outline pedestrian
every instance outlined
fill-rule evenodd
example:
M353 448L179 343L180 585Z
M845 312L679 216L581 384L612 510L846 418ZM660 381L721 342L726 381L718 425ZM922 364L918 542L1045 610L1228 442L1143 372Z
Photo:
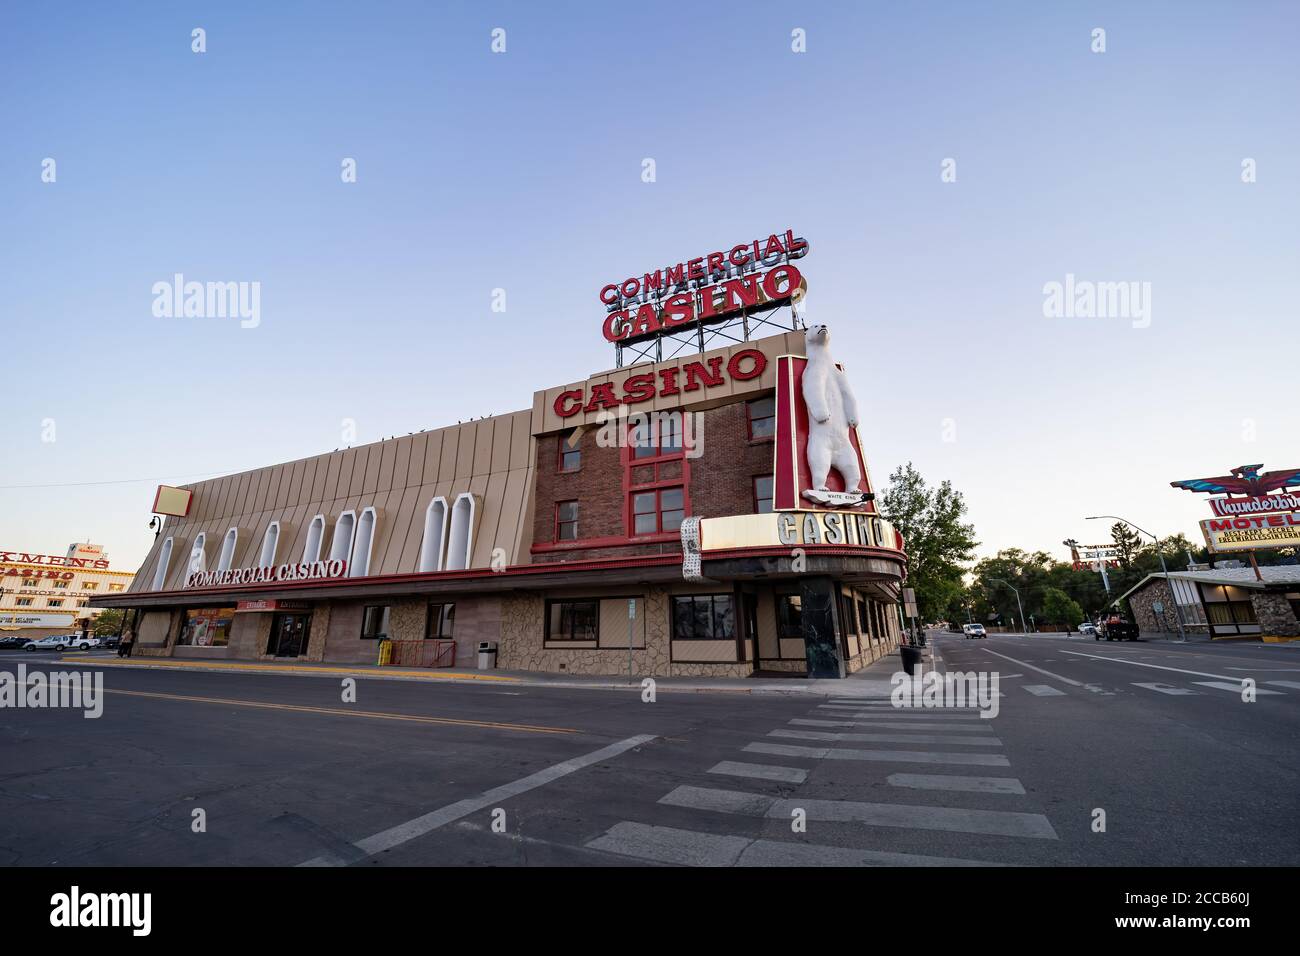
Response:
M119 657L130 657L132 652L135 638L132 629L127 628L123 633L118 649Z

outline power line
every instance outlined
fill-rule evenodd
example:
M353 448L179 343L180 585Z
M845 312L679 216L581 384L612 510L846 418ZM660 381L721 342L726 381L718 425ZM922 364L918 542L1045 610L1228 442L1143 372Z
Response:
M200 477L210 475L218 475L226 473L218 470L180 475L130 479L97 481L41 484L0 485L0 490L38 489L97 486L175 480Z

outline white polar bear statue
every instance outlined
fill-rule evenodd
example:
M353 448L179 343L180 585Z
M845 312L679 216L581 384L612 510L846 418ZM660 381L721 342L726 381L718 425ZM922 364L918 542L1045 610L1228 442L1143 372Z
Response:
M845 494L861 497L859 486L861 477L858 455L850 439L850 430L856 428L859 422L858 406L844 372L836 366L829 349L830 334L826 325L812 325L806 331L806 349L807 363L802 376L802 391L809 415L809 431L806 454L812 489L828 493L827 480L832 465L844 480Z

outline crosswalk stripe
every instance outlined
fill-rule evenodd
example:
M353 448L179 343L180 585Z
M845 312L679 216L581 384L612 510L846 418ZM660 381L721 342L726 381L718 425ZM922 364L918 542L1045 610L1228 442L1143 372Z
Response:
M750 867L809 866L1002 866L998 863L962 859L785 842L763 839L756 840L625 821L617 824L601 836L585 844L587 848L651 862L697 866L722 866L733 865Z
M1194 681L1193 683L1199 686L1203 686L1239 694L1243 691L1243 685L1240 683L1235 683L1227 681ZM1267 695L1282 695L1282 692L1270 690L1263 688L1257 687L1255 693L1260 696Z
M1049 685L1024 685L1022 689L1036 696L1064 696L1064 693L1058 689Z
M1057 833L1043 814L997 810L978 810L921 805L813 799L779 799L760 794L680 785L658 801L662 804L754 817L766 817L770 819L790 819L796 811L803 811L809 821L861 823L874 826L1002 835L1042 839L1058 839Z
M959 721L992 719L980 717L978 710L973 708L962 709L950 708L895 708L863 711L858 709L832 709L824 711L825 716L859 717L864 718L877 717L881 718L938 719Z
M1195 695L1198 693L1186 688L1182 688L1164 684L1159 682L1134 682L1132 686L1142 687L1142 688L1169 695Z
M887 782L893 786L915 789L1001 794L1025 795L1025 790L1019 780L1015 778L973 776L894 773L887 776Z
M798 768L730 761L722 761L710 769L709 773L792 783L802 783L807 779L808 771Z
M815 747L758 742L753 742L742 748L745 752L818 759L848 760L1006 767L1010 766L1008 759L1002 754L887 750L871 750L831 747Z
M1281 680L1269 680L1264 682L1271 685L1285 687L1289 689L1300 690L1300 682Z
M1001 740L993 737L969 737L951 736L920 733L909 734L897 733L865 733L777 729L769 732L768 736L793 739L873 743L948 744L979 746L1001 746Z
M813 718L794 718L788 722L793 725L827 727L861 727L891 730L940 730L947 732L979 733L992 728L992 721L986 721L979 723L960 723L933 721L923 719L905 720L875 719L851 720L828 720Z

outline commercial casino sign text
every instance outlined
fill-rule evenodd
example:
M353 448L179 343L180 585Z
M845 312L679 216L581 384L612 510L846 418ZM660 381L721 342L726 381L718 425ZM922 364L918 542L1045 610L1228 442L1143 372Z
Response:
M784 234L771 234L765 239L755 239L603 286L598 297L610 311L603 324L603 334L609 342L629 343L696 324L719 321L756 306L788 300L799 288L803 277L792 261L807 254L808 242L787 229Z
M198 571L188 574L184 587L209 587L341 578L347 574L347 561L339 559L224 570Z

